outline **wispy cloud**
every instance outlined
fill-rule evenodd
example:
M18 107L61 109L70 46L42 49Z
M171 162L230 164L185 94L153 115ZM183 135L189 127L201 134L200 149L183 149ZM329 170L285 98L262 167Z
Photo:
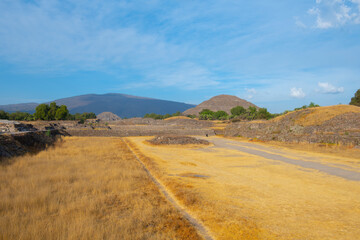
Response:
M336 87L331 84L327 82L319 82L318 85L321 89L320 92L327 94L336 94L344 92L344 87Z
M298 88L294 87L290 89L290 96L296 98L303 98L307 95L303 92L302 88Z
M325 29L343 26L343 25L348 24L360 24L360 0L315 0L316 5L308 10L308 14L315 17L315 21L314 28Z

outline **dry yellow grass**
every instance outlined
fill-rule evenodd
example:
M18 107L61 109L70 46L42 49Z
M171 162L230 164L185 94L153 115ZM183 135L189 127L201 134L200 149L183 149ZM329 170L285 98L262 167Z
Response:
M166 201L123 141L119 138L67 138L59 145L33 156L26 156L15 159L12 164L0 167L0 239L200 239L193 227Z
M182 119L191 119L191 118L184 116L173 116L175 117L170 117L163 120L167 120Z
M147 138L129 138L133 142L132 147L149 167L186 207L204 223L218 239L357 239L360 234L360 182L351 181L292 165L270 160L244 153L240 153L234 150L204 147L203 149L162 147L157 147L142 143Z
M360 113L360 108L355 106L349 105L333 105L335 106L318 107L314 108L310 108L310 113L301 115L298 119L295 119L295 124L298 124L304 126L320 125L324 122L331 119L332 118L342 114L349 113L349 112ZM295 112L291 112L284 115L278 117L269 121L279 121L287 115L293 114Z

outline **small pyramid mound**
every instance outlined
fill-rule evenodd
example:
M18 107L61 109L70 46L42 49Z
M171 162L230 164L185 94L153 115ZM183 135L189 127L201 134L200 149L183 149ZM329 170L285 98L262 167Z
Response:
M287 113L287 114L275 118L269 121L272 122L286 122L290 119L295 124L303 126L319 126L328 121L336 117L350 113L354 113L359 117L360 112L360 108L355 106L349 105L335 105L333 106L319 107L304 109ZM356 119L360 122L360 118ZM354 118L353 120L357 121Z
M111 112L103 112L97 115L97 119L99 119L103 121L114 121L121 120L121 118L115 114Z
M241 106L245 108L246 109L251 106L258 108L257 106L243 99L230 95L220 95L213 97L210 99L201 103L195 107L187 110L182 113L185 115L197 115L204 109L209 109L216 112L217 111L224 111L230 114L230 110L235 107L237 106Z

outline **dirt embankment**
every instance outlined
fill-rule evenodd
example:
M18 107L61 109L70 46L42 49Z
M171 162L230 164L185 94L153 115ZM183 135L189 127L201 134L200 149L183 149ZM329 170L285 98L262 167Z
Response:
M66 134L57 130L48 130L50 131L28 132L10 135L0 135L0 162L6 159L11 157L23 155L27 153L35 153L45 149L53 144L59 139L61 135L65 135Z
M230 124L225 130L225 136L241 136L249 138L256 138L260 140L267 141L276 140L274 141L293 142L327 143L350 145L360 146L360 108L358 107L343 105L336 105L338 106L323 107L303 110L292 112L269 121L242 122Z

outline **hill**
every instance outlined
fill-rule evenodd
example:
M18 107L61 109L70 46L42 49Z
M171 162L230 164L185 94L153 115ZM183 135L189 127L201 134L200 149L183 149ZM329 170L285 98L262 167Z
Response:
M171 101L148 98L128 95L115 93L111 93L107 94L89 94L54 100L59 105L66 105L71 113L95 112L93 113L98 114L105 112L111 112L123 118L138 117L143 117L146 113L167 114L167 113L171 114L179 111L181 112L195 106L194 105ZM0 105L0 109L9 112L22 111L31 113L35 112L35 108L39 104L35 103L27 103L23 104Z
M257 121L233 123L226 127L225 131L225 135L230 136L242 136L250 138L255 138L266 141L273 140L288 142L300 142L337 143L341 143L347 145L360 145L360 108L355 106L347 105L337 105L333 106L310 108L291 112L268 121Z
M242 106L247 109L250 105L251 106L258 108L257 106L243 99L230 95L220 95L213 97L210 99L201 103L195 107L187 110L182 113L185 115L197 115L204 109L209 109L216 112L221 110L226 112L230 115L230 110L234 107L238 106Z

